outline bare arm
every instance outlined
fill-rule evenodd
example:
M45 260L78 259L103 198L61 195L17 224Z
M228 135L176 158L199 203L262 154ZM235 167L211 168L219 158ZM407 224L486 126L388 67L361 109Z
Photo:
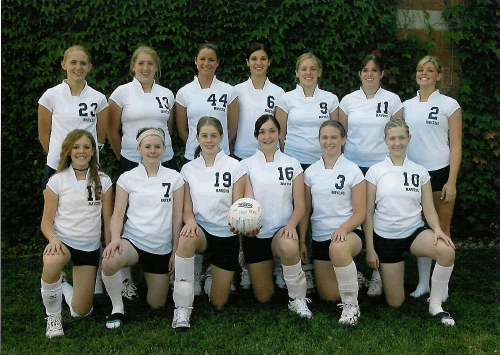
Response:
M188 119L187 115L187 111L186 107L183 106L176 102L174 106L175 108L175 118L178 132L179 136L183 141L185 144L187 140L189 133Z
M286 134L287 134L287 126L288 114L283 110L279 107L277 107L275 112L275 116L278 121L280 125L281 130L280 133L279 142L281 151L284 151Z
M330 120L337 121L339 120L339 113L340 109L338 106L336 109L329 114L330 118Z
M50 139L51 129L52 113L45 107L39 104L38 109L38 126L39 140L45 153L48 153Z
M365 219L366 215L366 181L364 180L351 188L353 211L353 215L344 223L335 230L332 234L332 241L345 241L346 239L347 233L351 232L362 224Z
M312 199L311 188L304 183L305 196L305 200L304 198L305 206L304 204L305 210L304 215L299 224L299 246L302 262L305 264L309 263L309 260L307 250L306 241L307 231L311 215L312 209Z
M441 199L445 202L451 202L455 200L456 196L456 182L461 163L462 155L462 113L461 109L458 109L448 118L449 124L450 159L450 170L447 183L444 185L441 194Z
M57 236L54 229L54 221L56 213L58 206L58 195L55 193L47 186L43 193L44 195L44 208L42 218L41 226L41 230L43 234L50 244L46 246L44 251L44 255L65 253L62 247L62 243Z
M422 207L426 222L430 226L434 233L435 239L433 244L437 244L437 239L442 239L448 246L455 247L450 237L445 234L440 227L439 218L435 208L433 199L431 183L429 181L422 186Z
M181 229L180 236L191 236L199 234L199 228L196 221L194 216L192 199L190 193L190 188L189 184L185 181L184 188L184 194L183 215L184 227Z
M104 108L101 112L97 113L97 139L98 143L103 144L105 143L106 136L108 128L109 107Z
M128 200L128 193L124 189L117 185L116 189L116 193L114 209L113 213L110 219L110 228L111 240L103 252L103 257L106 258L113 257L113 256L117 249L120 254L121 254L122 249L120 241L122 229L123 229L124 218L127 206Z
M121 145L121 137L120 133L121 121L122 108L117 105L113 100L108 100L109 107L108 118L108 130L107 132L109 141L112 149L115 155L118 160L120 159Z
M366 200L366 215L365 220L363 224L363 230L365 235L366 247L367 252L366 259L368 266L373 269L378 269L379 265L379 260L374 248L373 235L373 220L375 208L376 186L369 182L367 182L366 191L367 189Z
M348 126L348 117L344 112L343 110L339 108L339 112L338 117L339 117L338 121L342 124L345 129L345 130L347 134Z
M298 238L296 229L298 225L304 216L305 212L305 194L303 173L301 173L292 181L293 199L293 203L294 209L291 217L286 226L282 230L280 237L296 239Z
M228 132L228 140L231 146L235 139L236 138L238 122L238 117L239 109L238 98L235 98L228 106L227 116Z
M113 188L111 187L101 196L102 210L102 214L104 231L105 243L106 247L110 243L111 239L110 222L113 210Z

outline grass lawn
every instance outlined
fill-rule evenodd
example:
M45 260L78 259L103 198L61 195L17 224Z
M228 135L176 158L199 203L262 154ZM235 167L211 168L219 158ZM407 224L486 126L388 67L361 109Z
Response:
M171 328L173 305L170 293L166 309L151 311L145 302L145 290L140 267L133 270L140 292L140 300L125 304L128 318L123 328L112 330L105 329L105 317L112 310L109 304L96 304L93 315L84 319L71 318L67 305L63 307L64 337L50 340L45 337L45 311L40 297L41 256L2 259L2 279L1 283L2 317L1 354L241 354L500 354L500 251L496 249L459 250L450 285L450 297L443 307L457 320L457 328L444 327L428 315L428 305L425 298L415 300L407 295L416 285L416 262L414 257L407 257L406 284L407 299L401 309L390 309L382 298L370 299L366 296L366 289L360 292L361 317L357 328L341 327L337 322L340 312L335 304L320 301L316 295L312 295L310 308L314 314L314 319L301 319L287 310L287 293L278 289L271 304L261 305L255 301L251 291L242 291L232 296L227 306L219 311L211 307L206 296L196 297L190 331L178 332ZM356 259L359 268L367 277L369 273L362 254Z

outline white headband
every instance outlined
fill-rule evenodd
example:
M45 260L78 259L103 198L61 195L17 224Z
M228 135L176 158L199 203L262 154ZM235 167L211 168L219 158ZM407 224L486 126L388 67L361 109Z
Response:
M138 143L138 145L140 145L143 139L147 136L154 135L160 137L162 140L163 144L165 144L165 140L164 136L159 130L155 129L149 129L141 133L137 139Z

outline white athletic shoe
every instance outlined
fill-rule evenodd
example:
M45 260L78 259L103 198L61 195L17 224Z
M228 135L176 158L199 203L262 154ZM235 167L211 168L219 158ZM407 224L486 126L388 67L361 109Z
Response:
M61 313L60 312L55 314L47 316L46 337L50 339L51 338L62 336L64 335L64 333L62 325Z
M174 314L172 324L172 328L190 328L190 318L192 310L192 307L179 307L175 309L174 310Z
M123 280L122 287L122 297L127 299L131 301L138 299L139 297L137 293L137 288L128 278Z
M373 297L382 295L382 290L383 288L381 279L377 279L369 281L369 287L367 293L368 296Z
M206 271L204 277L204 289L203 289L206 295L210 297L210 293L212 284L212 280L211 267L209 266ZM196 292L196 280L195 283L195 295L197 295ZM201 281L200 283L200 289L201 287ZM202 294L201 292L200 295Z
M309 298L304 298L302 299L298 299L290 300L288 306L289 309L300 316L306 318L312 318L313 316L307 305L307 303L311 302Z
M249 272L247 268L242 268L240 285L242 289L250 289L251 287L251 281L249 276Z
M360 290L369 285L369 283L367 279L366 279L362 273L363 272L358 271L357 273L358 289L359 290Z
M199 296L203 295L203 291L201 283L203 278L206 277L204 278L208 277L205 275L205 276L199 273L195 273L194 276L194 294L195 296ZM208 274L208 269L207 272Z
M275 268L274 267L273 274L275 278L275 283L278 288L282 289L286 289L287 287L285 281L283 277L282 268L283 267L279 266Z
M356 325L361 314L360 311L359 305L351 304L347 304L341 303L337 305L342 308L342 312L341 316L339 320L339 324L342 324L354 326Z

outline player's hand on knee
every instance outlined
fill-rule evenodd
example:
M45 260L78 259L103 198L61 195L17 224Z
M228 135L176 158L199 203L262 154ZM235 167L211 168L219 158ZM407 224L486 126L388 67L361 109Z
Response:
M378 269L379 267L379 259L377 254L374 249L370 250L367 249L367 253L366 258L367 264L370 268L374 269Z

